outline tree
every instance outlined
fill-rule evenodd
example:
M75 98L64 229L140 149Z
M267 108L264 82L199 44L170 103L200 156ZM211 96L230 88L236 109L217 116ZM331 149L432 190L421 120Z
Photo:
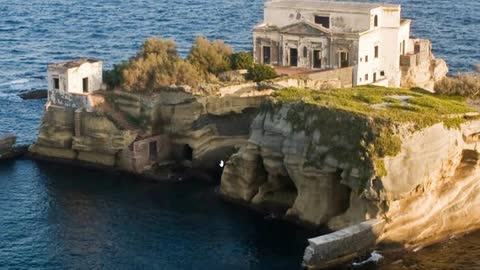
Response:
M218 40L213 41L209 41L207 38L199 36L196 40L190 51L188 58L187 58L189 62L195 66L207 77L209 72L215 75L217 75L225 71L231 70L230 57L233 51L231 47L227 45L222 41Z
M104 71L103 77L104 81L110 89L121 86L123 83L123 70L128 67L129 63L128 61L123 61L118 64L115 64L111 70Z
M238 70L241 69L247 69L253 66L254 62L252 54L247 52L238 52L240 53L235 53L231 55L231 63L232 69Z
M275 78L278 76L274 68L271 67L267 65L261 64L255 64L248 69L247 78L248 80L252 80L256 82L259 82Z

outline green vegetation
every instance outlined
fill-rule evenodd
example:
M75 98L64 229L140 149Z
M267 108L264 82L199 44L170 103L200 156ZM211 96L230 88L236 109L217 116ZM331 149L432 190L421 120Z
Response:
M252 54L247 52L238 52L240 53L235 53L231 55L231 65L232 69L236 70L247 69L253 66L254 62L254 60Z
M470 112L475 112L475 110L464 103L464 99L460 97L450 97L439 95L431 94L418 89L399 89L368 86L349 89L341 89L322 91L314 91L303 89L291 88L275 92L274 96L278 101L288 102L303 101L304 103L351 113L358 116L371 117L394 123L401 123L410 122L418 129L424 128L444 121L450 118L449 115L463 114ZM397 96L405 97L404 105L400 102L389 102ZM371 106L375 104L382 104L384 108L375 108Z
M117 64L114 65L112 70L106 71L104 71L103 78L104 82L106 83L109 88L115 88L115 87L123 84L123 72L128 65L128 61L122 61L121 63Z
M467 106L462 98L434 95L420 90L398 89L367 86L348 89L341 89L320 91L292 88L281 90L274 93L275 103L263 105L263 111L275 114L277 110L287 105L287 120L292 124L292 128L298 132L304 132L313 139L307 153L307 166L322 167L327 157L332 157L343 165L339 165L347 171L355 168L364 180L386 176L387 172L383 160L386 156L396 156L401 150L401 140L398 129L401 125L413 131L425 128L441 122L448 128L457 128L467 120L460 115L476 110ZM359 189L366 184L359 182Z
M247 78L248 80L252 80L256 82L259 82L276 78L278 76L274 68L271 67L267 65L261 64L254 64L254 65L248 68Z

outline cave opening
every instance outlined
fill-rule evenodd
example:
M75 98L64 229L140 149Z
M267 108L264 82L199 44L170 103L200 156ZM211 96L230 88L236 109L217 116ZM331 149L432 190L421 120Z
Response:
M350 187L345 184L342 183L343 178L342 176L344 171L342 170L337 170L337 172L335 173L337 181L336 180L337 184L332 191L335 192L336 196L334 196L335 203L334 203L337 207L338 216L339 215L346 213L349 208L351 203L350 202L351 198L352 190Z
M182 155L182 159L188 161L193 161L193 149L187 144L183 146Z

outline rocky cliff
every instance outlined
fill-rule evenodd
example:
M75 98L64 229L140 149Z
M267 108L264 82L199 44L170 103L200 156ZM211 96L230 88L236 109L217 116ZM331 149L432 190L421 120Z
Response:
M249 127L260 105L270 91L256 91L255 84L226 88L224 93L217 88L205 93L182 88L170 88L150 94L138 94L121 91L109 92L98 92L91 97L93 112L75 110L66 106L48 105L36 143L30 148L30 152L41 156L82 161L113 167L127 167L124 154L132 150L132 143L152 136L163 135L162 147L171 149L163 161L174 160L190 160L197 166L204 168L218 167L219 161L228 159L238 145L245 143L248 137Z
M56 106L47 106L36 143L29 148L30 152L44 157L77 160L108 166L115 166L118 153L123 149L128 147L135 139L137 135L134 131L121 129L104 114L99 112L81 113L68 108Z
M326 224L333 229L338 229L374 218L386 218L388 222L384 236L385 241L417 244L432 240L437 237L478 227L479 195L478 171L476 145L479 141L480 125L475 112L460 101L409 90L365 87L359 88L319 92L297 89L281 90L274 94L274 99L264 105L261 112L254 120L248 144L240 149L228 162L222 178L220 192L228 198L268 210L281 211L289 218L312 225ZM447 222L461 217L468 218L468 222ZM470 162L468 166L461 160Z

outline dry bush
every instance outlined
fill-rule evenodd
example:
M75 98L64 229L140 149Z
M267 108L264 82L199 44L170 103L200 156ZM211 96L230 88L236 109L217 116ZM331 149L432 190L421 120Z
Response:
M188 61L194 65L207 77L209 72L216 75L231 69L230 57L233 53L233 49L222 41L218 40L210 41L206 38L201 36L196 38L195 44L191 47L190 53L188 57Z
M179 57L177 53L176 44L172 41L159 38L149 38L144 43L140 51L135 58L131 59L126 67L123 71L123 88L128 91L153 91L174 85L187 84L191 86L195 86L202 80L199 71L192 65L186 62Z
M204 79L197 67L193 65L189 62L183 60L179 60L177 63L176 68L176 80L177 78L176 84L179 85L185 85L194 86L198 85L198 83L202 82Z
M435 91L440 94L451 95L458 95L466 97L475 98L480 98L480 73L462 73L452 77L447 77L442 80L435 85Z

